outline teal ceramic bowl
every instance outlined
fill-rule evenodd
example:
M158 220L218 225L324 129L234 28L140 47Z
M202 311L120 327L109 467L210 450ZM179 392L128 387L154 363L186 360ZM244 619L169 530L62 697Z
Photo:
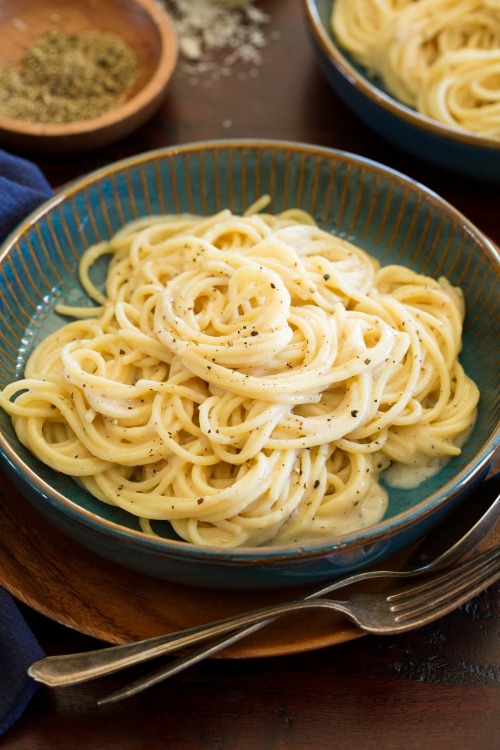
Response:
M430 163L467 177L493 184L500 184L500 140L483 137L447 126L420 114L389 95L380 81L370 77L337 43L332 32L330 19L334 0L303 0L306 23L315 53L320 65L332 87L349 108L367 125L388 141L405 151Z
M363 531L328 540L296 546L228 549L194 546L175 538L167 530L161 539L142 534L134 518L95 500L66 476L41 465L19 444L7 414L0 413L0 446L4 469L33 507L58 529L104 558L166 580L217 588L252 589L294 586L322 581L378 562L405 549L463 501L487 473L498 442L498 340L500 259L490 241L461 214L426 188L385 167L353 155L308 145L262 141L224 141L189 145L142 154L108 166L68 186L26 219L7 240L0 253L0 386L21 377L29 350L45 335L63 323L54 310L57 301L70 299L77 304L77 264L86 247L112 234L127 221L148 214L188 212L211 214L226 206L239 213L266 192L272 196L271 212L298 206L312 213L320 225L364 247L384 264L396 262L431 275L445 275L463 288L468 308L463 351L463 365L482 390L478 421L461 455L450 462L437 477L410 491L391 491L387 515L380 523Z

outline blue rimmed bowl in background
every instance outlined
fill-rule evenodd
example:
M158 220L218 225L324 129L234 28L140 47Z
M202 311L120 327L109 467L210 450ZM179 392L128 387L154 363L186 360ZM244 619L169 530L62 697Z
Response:
M64 188L25 220L5 242L0 253L0 387L22 376L28 353L48 333L64 323L54 310L59 301L84 302L78 279L78 261L88 246L113 235L124 223L144 215L187 212L208 215L226 207L240 213L265 193L272 197L271 212L297 206L310 212L321 226L361 246L385 264L395 262L432 276L444 276L463 289L467 306L462 363L481 390L478 420L462 454L449 462L436 477L411 490L390 490L389 508L384 520L368 529L328 540L293 546L227 549L195 546L167 534L160 538L142 534L134 517L95 500L68 477L40 464L18 441L7 413L0 413L0 451L4 468L26 499L55 527L97 554L129 568L170 581L229 589L263 589L310 584L368 566L407 548L467 498L489 470L499 442L498 410L499 404L498 367L500 258L491 242L458 211L423 186L383 166L351 154L303 144L257 140L204 142L154 151L109 165Z
M448 126L423 115L403 104L386 92L380 81L373 78L345 51L338 45L331 28L331 15L335 0L303 0L306 24L317 59L328 81L342 100L363 122L389 142L407 152L430 163L464 176L488 183L500 185L500 140L486 137Z

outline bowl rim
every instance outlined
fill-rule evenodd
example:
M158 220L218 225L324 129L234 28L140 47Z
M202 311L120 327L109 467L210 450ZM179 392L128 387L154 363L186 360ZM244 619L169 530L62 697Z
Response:
M160 36L161 42L160 56L153 75L146 84L129 99L119 106L95 118L62 124L48 123L35 123L5 116L0 116L0 131L38 139L51 138L60 136L75 137L107 129L124 121L146 108L161 96L175 69L179 53L179 47L176 29L172 19L164 7L155 0L132 0L134 4L143 10L154 24Z
M380 543L390 531L397 538L441 510L471 485L483 477L491 465L500 443L500 423L465 467L437 490L407 509L366 528L331 538L300 543L275 546L228 548L214 545L200 546L181 540L174 540L148 535L96 515L54 488L21 459L0 430L0 458L21 483L38 493L44 500L29 501L37 507L41 503L52 508L59 517L70 518L73 523L103 535L108 534L115 541L126 541L137 549L148 550L165 559L174 556L179 559L251 566L269 563L286 563L306 557L311 560L329 553L336 554ZM202 141L164 147L136 154L111 163L85 174L59 189L30 214L8 235L0 246L0 264L23 235L54 208L86 188L114 174L161 158L178 157L209 150L250 149L292 151L339 160L369 169L424 195L462 225L484 249L500 271L500 255L491 240L457 209L436 193L412 178L392 168L360 155L337 149L305 143L274 139L243 138Z
M399 101L380 88L366 76L359 72L349 61L326 29L320 17L317 5L317 0L302 0L310 31L320 48L344 79L374 104L379 106L388 113L426 132L438 137L452 140L465 145L496 152L500 151L500 139L483 136L458 128L454 128L420 113ZM331 0L332 8L336 0Z

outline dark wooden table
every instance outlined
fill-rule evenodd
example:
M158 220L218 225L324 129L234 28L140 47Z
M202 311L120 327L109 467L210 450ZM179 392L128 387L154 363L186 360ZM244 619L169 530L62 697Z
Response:
M247 660L213 660L200 665L136 697L110 707L97 708L95 700L122 685L122 675L57 691L41 688L20 720L0 741L4 750L78 750L131 750L165 748L173 750L283 750L287 749L400 750L476 750L500 746L500 593L497 585L458 611L430 626L398 637L366 637L344 644L297 655ZM54 187L112 161L145 150L188 141L249 136L311 142L362 154L399 170L434 189L500 244L500 191L429 167L397 150L372 133L351 114L330 89L313 59L299 0L263 0L256 5L271 15L263 64L257 76L247 76L238 68L218 82L206 77L193 81L179 68L174 76L168 97L158 114L142 129L111 148L72 158L43 158L27 155L38 163ZM46 653L82 651L100 643L55 623L23 606L23 610Z

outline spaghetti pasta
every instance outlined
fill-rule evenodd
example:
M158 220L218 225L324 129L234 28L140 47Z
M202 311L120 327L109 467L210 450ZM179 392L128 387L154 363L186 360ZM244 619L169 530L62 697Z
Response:
M500 0L372 0L334 0L331 19L332 30L341 44L372 75L380 77L388 92L405 104L425 115L451 126L491 138L500 138ZM364 23L358 23L361 16L365 18Z
M232 546L293 543L343 534L378 522L386 510L389 495L379 478L385 469L393 483L418 482L456 454L474 422L478 391L458 362L464 306L460 291L443 279L434 280L397 265L382 267L360 248L319 228L308 214L296 209L275 215L251 212L241 216L225 210L207 218L188 215L147 218L127 225L108 241L86 251L80 265L82 286L98 306L86 311L60 306L59 313L80 315L43 340L28 358L23 379L6 386L0 394L0 404L11 416L19 440L45 464L74 478L99 500L118 506L140 518L145 533L155 533L155 520L168 520L181 538L198 545ZM92 263L107 253L111 256L104 294L91 281ZM407 467L401 477L396 467Z

